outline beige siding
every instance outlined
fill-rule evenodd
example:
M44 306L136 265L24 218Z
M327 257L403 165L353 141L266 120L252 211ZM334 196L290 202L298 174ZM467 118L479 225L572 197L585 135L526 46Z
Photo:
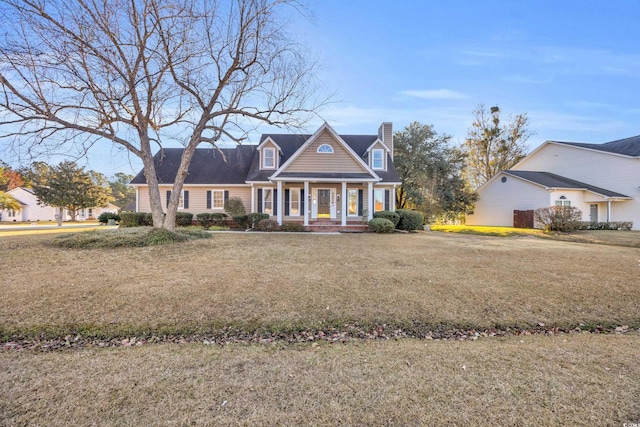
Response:
M207 209L207 191L214 190L220 190L229 191L229 198L236 197L242 198L246 211L250 213L251 201L251 190L250 186L242 187L208 186L191 186L185 185L184 191L189 191L189 208L179 210L196 214L206 212L224 212L224 209ZM151 212L147 187L139 187L138 202L138 212ZM163 208L166 207L166 199L167 191L171 190L171 187L160 187L160 195Z
M285 170L287 172L303 172L352 173L360 173L367 171L357 160L353 158L341 144L333 138L329 132L326 130L319 135L317 139L306 148ZM332 146L334 153L317 153L317 148L323 144L328 144Z

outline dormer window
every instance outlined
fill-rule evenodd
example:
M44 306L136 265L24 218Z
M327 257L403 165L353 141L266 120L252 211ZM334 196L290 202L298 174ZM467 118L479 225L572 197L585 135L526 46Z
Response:
M374 149L371 151L372 155L372 159L371 164L373 169L384 169L384 150L382 149Z
M271 147L267 147L262 150L263 166L264 169L274 169L276 166L275 152L275 148Z
M317 153L332 153L334 152L332 146L328 144L321 144L317 149Z

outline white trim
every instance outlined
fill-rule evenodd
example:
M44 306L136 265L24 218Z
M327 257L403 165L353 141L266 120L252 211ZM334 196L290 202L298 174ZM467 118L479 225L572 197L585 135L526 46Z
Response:
M270 143L275 146L275 148L279 151L277 152L282 152L282 150L280 146L270 137L267 137L264 141L257 146L256 149L258 151L262 150L263 146L267 144L268 143Z
M299 187L290 187L286 189L289 190L289 212L288 216L291 217L300 217L302 216L301 207L301 194L300 196L301 188ZM297 204L298 202L297 209L298 213L296 214L292 214L293 198L293 194L297 194Z
M371 168L374 170L386 170L385 165L385 151L382 149L376 148L371 150L370 156ZM382 163L380 167L376 167L374 164L375 158L374 152L375 154L376 152L380 152L381 153L381 157L380 159Z
M341 196L341 220L342 226L346 226L347 224L347 202L346 198L347 189L347 185L346 181L342 181Z
M308 181L314 183L338 183L343 181L348 182L360 183L365 182L374 182L376 183L381 182L381 178L373 179L375 178L321 178L299 177L291 178L293 177L281 177L283 178L272 179L273 182L285 181L288 182L303 182ZM385 181L384 184L388 184Z
M284 208L283 203L283 188L282 183L280 180L277 184L277 193L275 202L277 207L277 211L276 218L279 226L283 225L282 224L283 212Z
M274 188L272 187L262 187L262 204L261 209L262 213L268 214L269 216L273 216L274 203L275 203L273 196L273 192ZM272 192L271 193L270 201L271 203L271 208L269 213L266 212L266 191Z
M390 148L379 138L377 138L375 142L370 145L365 152L369 152L372 150L374 146L378 144L382 145L384 150L387 152L391 152Z
M367 164L364 160L357 155L353 150L335 131L329 124L325 122L312 136L308 138L306 142L283 164L280 167L270 178L273 180L304 152L321 134L326 129L331 135L348 153L360 166L364 168L366 172L372 175L372 177L380 181L381 179Z
M330 144L324 143L325 144L321 144L316 150L316 153L323 154L333 154L334 152L333 148ZM321 147L322 149L324 147L328 147L330 151L320 151Z
M347 206L345 210L345 214L349 217L358 217L359 207L359 202L358 197L359 191L362 189L358 188L350 187L352 188L347 188ZM349 200L349 193L353 191L354 193L355 191L355 213L350 215L349 210L348 202Z
M223 210L224 208L224 201L225 203L224 196L225 190L223 189L211 189L211 199L211 210L217 209L218 210ZM214 199L214 193L222 193L222 206L220 207L215 207Z
M309 181L304 181L304 195L305 199L303 205L304 203L304 214L303 225L308 227L309 223L309 212L311 208L311 198L312 200L311 194L309 190Z
M261 170L273 170L277 169L277 149L274 147L266 147L261 150L260 154L261 160ZM267 158L265 157L266 152L273 152L273 165L271 166L267 166L265 162Z

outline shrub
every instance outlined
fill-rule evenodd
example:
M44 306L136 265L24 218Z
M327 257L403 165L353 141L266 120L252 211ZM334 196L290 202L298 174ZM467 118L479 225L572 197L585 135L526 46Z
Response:
M279 230L280 226L278 225L277 221L269 219L261 219L257 224L255 228L256 228L261 231L275 231Z
M236 215L232 217L232 218L238 228L245 229L251 228L251 223L248 215Z
M400 216L396 212L388 211L379 211L374 213L373 218L383 218L389 220L393 223L395 229L397 227L400 220Z
M377 233L388 233L392 232L395 228L394 223L390 220L382 217L372 218L368 223L370 230Z
M581 223L582 213L578 208L566 206L553 206L549 207L536 209L534 213L534 220L539 223L542 224L545 231L551 231L568 232L578 230Z
M177 212L176 215L176 225L181 226L188 226L192 225L193 221L193 214L188 212Z
M417 211L405 209L400 209L395 212L399 215L400 219L396 227L401 230L412 231L422 228L424 220L423 214Z
M150 213L138 212L129 212L125 211L120 213L120 226L123 227L153 226L152 216Z
M281 231L290 232L304 232L305 230L304 226L302 224L296 223L284 223L280 228Z
M120 221L120 217L117 213L109 212L102 212L98 217L98 222L102 224L107 224L109 219L112 219L116 221Z
M583 230L614 230L627 231L631 230L633 226L633 222L618 221L616 222L600 222L596 223L588 222L581 222L578 229Z
M227 214L234 216L242 215L246 214L246 210L244 205L242 199L238 197L233 197L228 199L224 203L224 209Z
M269 219L270 215L263 213L249 213L248 216L250 224L250 227L253 228L261 221L265 219Z
M196 216L199 223L204 229L208 229L212 226L221 226L225 225L227 215L223 213L200 213L196 215Z

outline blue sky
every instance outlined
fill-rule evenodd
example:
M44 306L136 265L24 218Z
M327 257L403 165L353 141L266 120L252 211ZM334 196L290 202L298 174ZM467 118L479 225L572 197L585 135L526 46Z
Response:
M311 133L325 120L341 134L374 134L382 121L392 121L397 131L414 121L433 125L438 132L451 135L453 145L462 143L473 120L473 111L480 104L501 106L503 120L518 113L528 113L532 135L528 144L531 150L546 140L578 141L599 143L640 134L640 1L452 1L308 0L313 17L297 22L295 36L322 65L318 75L327 94L333 94L333 102L320 111L320 118L309 125ZM136 173L142 164L109 148L95 151L85 166L110 175L115 172ZM271 128L263 127L258 132L273 132Z

